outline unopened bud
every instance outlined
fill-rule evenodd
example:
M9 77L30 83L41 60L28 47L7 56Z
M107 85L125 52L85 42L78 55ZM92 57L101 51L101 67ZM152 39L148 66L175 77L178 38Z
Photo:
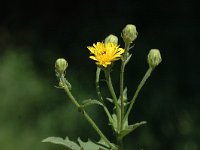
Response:
M160 52L158 49L151 49L147 57L147 59L148 63L151 68L154 68L159 65L159 64L162 60Z
M118 37L114 35L111 34L105 38L105 44L108 43L113 43L118 44Z
M60 58L56 60L55 65L55 71L60 74L64 74L65 71L68 66L68 65L67 61L63 58Z
M136 29L136 26L131 24L127 24L129 25L126 25L124 29L122 31L122 37L124 41L125 42L129 43L129 44L133 42L137 37L138 33Z

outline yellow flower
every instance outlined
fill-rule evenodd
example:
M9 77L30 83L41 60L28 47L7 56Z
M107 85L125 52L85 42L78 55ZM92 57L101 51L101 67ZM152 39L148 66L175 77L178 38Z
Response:
M106 44L102 42L97 42L97 44L93 44L93 46L89 46L87 47L90 51L92 55L91 54L90 58L96 61L96 64L102 66L106 68L109 65L113 62L120 59L125 50L121 48L118 47L120 46L115 43L106 43Z

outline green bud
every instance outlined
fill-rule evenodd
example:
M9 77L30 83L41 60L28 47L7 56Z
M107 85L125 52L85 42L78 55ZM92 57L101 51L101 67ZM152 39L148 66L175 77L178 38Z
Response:
M124 29L122 31L122 37L125 43L126 43L126 42L130 44L131 43L137 38L138 33L136 29L136 26L131 24L127 24L129 25L126 25Z
M63 58L60 58L56 60L55 65L55 71L60 74L64 74L65 71L68 66L68 65L67 61Z
M162 60L160 52L158 49L151 49L147 57L147 59L148 63L151 68L154 68L159 65L159 64Z
M114 43L118 44L118 37L114 35L111 34L105 38L105 43Z

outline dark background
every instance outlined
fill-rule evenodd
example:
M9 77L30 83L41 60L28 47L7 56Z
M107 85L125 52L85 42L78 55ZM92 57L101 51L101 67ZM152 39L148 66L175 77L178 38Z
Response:
M87 0L81 1L33 1L14 1L8 0L0 2L0 150L24 150L28 149L47 150L65 149L63 147L51 144L41 143L41 140L49 136L58 136L63 137L68 136L73 140L80 136L84 141L88 138L98 140L96 133L82 116L68 100L64 92L54 87L57 83L54 71L54 63L57 57L65 57L68 61L69 65L67 76L73 87L73 92L79 101L90 98L96 98L94 81L96 67L93 61L88 58L89 54L87 46L102 40L109 34L113 34L119 37L119 43L123 48L123 42L120 36L122 30L126 24L133 24L137 26L138 37L132 50L133 56L126 69L125 80L128 90L128 97L131 98L138 84L148 67L146 57L151 47L160 49L163 61L156 69L142 90L135 104L130 117L130 123L146 120L148 124L139 128L125 138L126 149L163 150L198 150L200 138L199 119L200 108L199 95L199 50L198 46L200 30L197 2L184 0L167 1L163 0L150 1L140 0L103 0L91 1ZM113 139L104 114L98 106L87 108L89 112L106 135ZM118 63L116 63L115 68L112 74L114 85L118 86ZM102 83L102 90L106 91L106 86Z

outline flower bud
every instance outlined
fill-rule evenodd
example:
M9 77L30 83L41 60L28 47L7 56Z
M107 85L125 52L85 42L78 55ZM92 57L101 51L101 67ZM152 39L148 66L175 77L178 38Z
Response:
M136 29L136 26L131 24L127 24L129 25L126 25L124 29L122 31L122 37L124 41L125 42L129 43L129 44L133 42L137 37L138 33Z
M113 43L118 44L118 37L114 35L111 34L105 38L105 44L108 43Z
M60 74L64 74L65 71L68 66L68 65L67 61L63 58L60 58L56 60L55 65L55 71Z
M162 60L160 52L158 49L151 49L147 57L147 59L148 63L151 68L154 68L159 65L159 64Z

